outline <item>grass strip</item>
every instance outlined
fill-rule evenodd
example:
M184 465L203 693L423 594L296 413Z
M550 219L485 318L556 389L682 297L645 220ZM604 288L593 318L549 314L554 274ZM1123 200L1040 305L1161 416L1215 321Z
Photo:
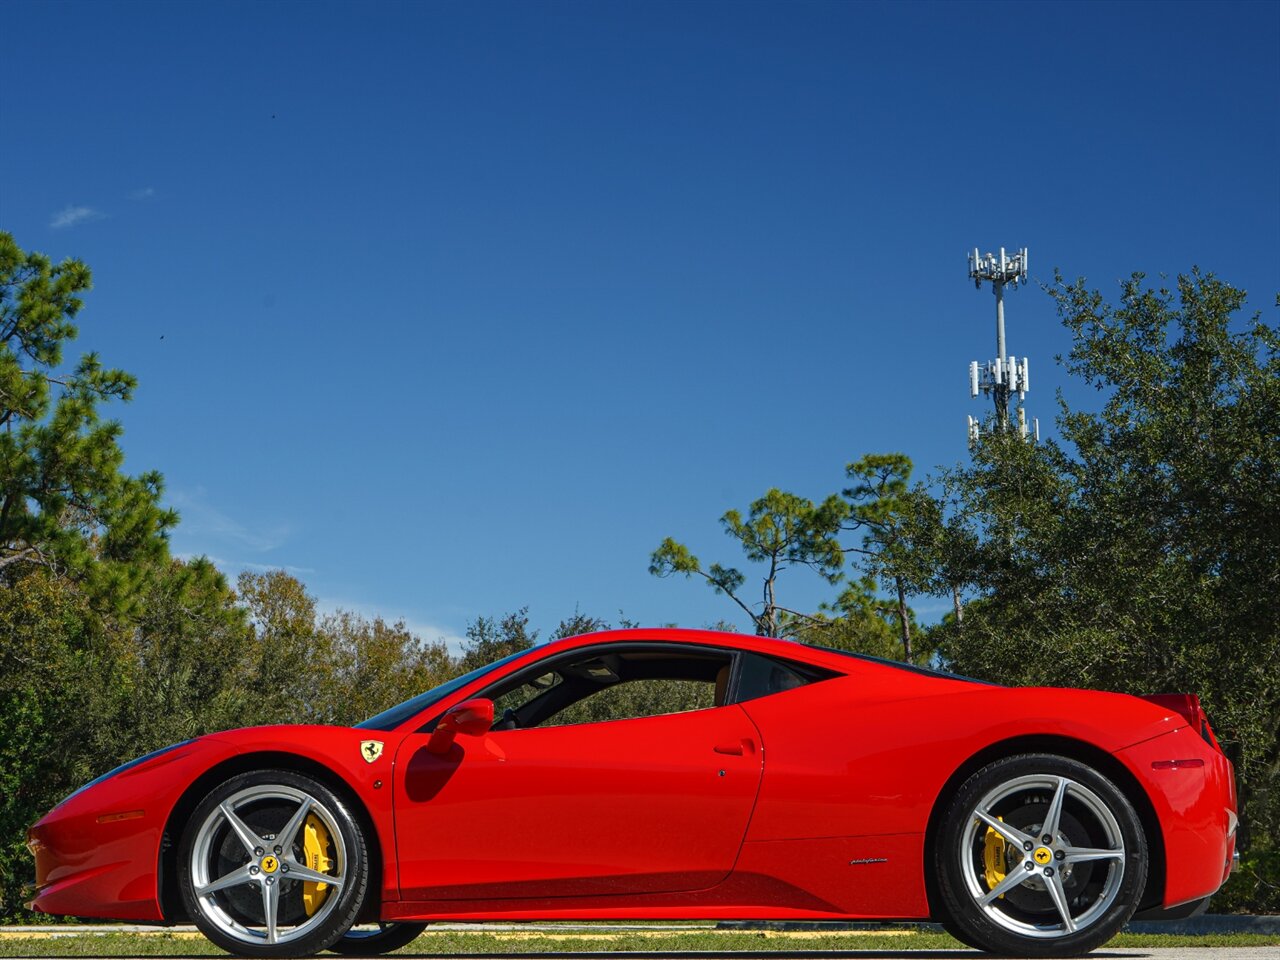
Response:
M788 955L801 952L869 950L898 952L916 950L956 950L964 947L945 934L895 930L879 932L836 932L798 935L781 931L722 932L699 930L683 933L655 935L651 932L571 933L471 933L459 931L427 932L396 954L409 956L502 955L551 952L568 954L625 952L674 953L765 951ZM166 932L157 934L49 935L37 938L11 934L0 940L0 958L97 957L159 957L182 958L227 955L199 935ZM1122 934L1108 944L1109 948L1196 947L1247 947L1280 946L1280 936L1241 934L1198 936Z

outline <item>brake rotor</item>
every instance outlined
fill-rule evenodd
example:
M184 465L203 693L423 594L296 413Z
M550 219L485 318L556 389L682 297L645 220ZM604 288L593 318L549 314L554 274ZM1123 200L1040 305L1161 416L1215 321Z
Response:
M1029 913L1056 913L1056 907L1048 897L1045 881L1039 875L1032 875L1022 884L1009 891L1004 898L1012 905ZM1025 804L1008 812L1002 819L1023 832L1036 836L1041 832L1046 804L1042 802ZM1059 871L1067 901L1071 902L1084 890L1092 875L1092 862L1087 861L1075 864L1063 865ZM1057 840L1067 846L1073 845L1073 838L1088 837L1088 830L1065 808L1061 813ZM1006 843L1004 861L1005 873L1021 867L1023 852L1013 845Z

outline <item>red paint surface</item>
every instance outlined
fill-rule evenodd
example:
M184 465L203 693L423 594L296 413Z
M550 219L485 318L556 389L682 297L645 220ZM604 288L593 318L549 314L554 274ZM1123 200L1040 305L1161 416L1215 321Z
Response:
M949 779L978 753L1020 737L1051 737L1083 743L1117 757L1149 795L1167 853L1166 906L1207 895L1223 883L1234 844L1226 823L1236 801L1230 763L1172 704L1092 691L1002 688L925 675L781 641L692 631L619 631L554 642L465 686L391 732L308 726L250 728L203 738L104 781L64 801L31 829L39 883L33 907L48 913L160 921L160 838L184 793L197 800L212 785L196 779L225 763L269 767L287 758L307 758L362 808L382 857L382 915L385 919L814 918L919 918L929 915L924 886L926 829ZM752 651L825 668L840 676L740 704L653 718L459 736L444 755L430 754L423 726L504 676L566 651L623 641L673 642ZM359 746L364 739L384 742L381 757L367 764ZM1153 764L1190 759L1204 763L1153 769ZM142 817L112 820L113 815L139 810Z
M1230 872L1235 837L1228 835L1228 810L1235 811L1234 777L1230 762L1191 727L1186 727L1119 752L1118 756L1144 785L1160 820L1168 867L1163 903L1167 908L1209 895L1217 890ZM1202 759L1202 766L1179 765L1172 768L1153 768L1162 760Z
M459 737L448 755L441 757L427 751L428 734L409 735L398 749L395 797L402 896L406 899L466 900L648 893L707 889L728 877L740 850L760 780L761 756L754 748L740 756L716 753L717 744L757 740L757 732L740 705L687 713L603 723L494 732L481 737Z

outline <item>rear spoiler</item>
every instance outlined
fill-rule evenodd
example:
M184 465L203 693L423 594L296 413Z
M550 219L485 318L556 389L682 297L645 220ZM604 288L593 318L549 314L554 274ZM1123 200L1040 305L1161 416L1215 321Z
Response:
M1204 740L1218 751L1223 752L1212 730L1205 712L1202 707L1199 697L1193 694L1159 694L1143 696L1139 698L1164 708L1172 710L1184 717L1190 726L1197 731Z

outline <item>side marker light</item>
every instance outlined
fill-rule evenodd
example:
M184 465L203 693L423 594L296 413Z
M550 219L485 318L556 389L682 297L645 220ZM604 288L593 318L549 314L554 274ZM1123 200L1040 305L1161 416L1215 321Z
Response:
M145 814L143 810L130 811L117 813L100 815L97 819L97 823L102 824L113 822L142 818Z

